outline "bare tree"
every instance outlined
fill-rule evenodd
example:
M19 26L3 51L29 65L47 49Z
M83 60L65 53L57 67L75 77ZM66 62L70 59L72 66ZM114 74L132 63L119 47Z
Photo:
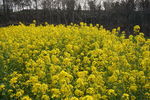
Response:
M38 0L33 0L35 4L35 8L37 12L38 9Z
M141 9L144 11L146 11L150 9L150 0L140 0L139 4Z
M105 11L108 11L112 9L112 5L114 0L107 0L104 2L103 3Z
M88 0L88 5L91 11L95 11L97 8L97 1L99 0Z

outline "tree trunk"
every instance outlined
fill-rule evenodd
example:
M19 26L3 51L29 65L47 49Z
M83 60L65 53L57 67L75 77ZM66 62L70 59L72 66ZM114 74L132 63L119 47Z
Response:
M37 0L35 0L36 12L38 9L38 5Z
M6 10L6 4L5 0L3 0L3 11L4 15L6 11L5 8Z

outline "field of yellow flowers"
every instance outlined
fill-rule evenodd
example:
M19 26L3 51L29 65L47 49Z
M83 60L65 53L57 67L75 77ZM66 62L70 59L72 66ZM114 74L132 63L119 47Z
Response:
M85 23L81 22L80 25L72 24L67 26L63 25L58 25L56 26L47 24L46 26L37 26L37 27L33 24L26 26L22 24L17 26L12 26L0 28L0 100L150 100L150 39L145 39L143 33L140 33L140 28L138 25L134 27L134 33L137 35L130 35L129 38L125 38L125 32L121 32L119 27L111 31L106 29L99 25L93 26L91 23L88 27ZM118 33L122 33L121 35Z

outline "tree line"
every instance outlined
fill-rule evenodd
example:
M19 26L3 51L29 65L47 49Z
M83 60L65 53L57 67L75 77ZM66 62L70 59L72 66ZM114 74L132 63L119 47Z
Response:
M130 27L131 27L138 24L142 27L142 31L143 31L149 35L150 31L150 0L120 0L116 1L112 0L64 0L2 0L2 6L0 10L0 24L3 25L16 24L20 21L26 24L30 24L33 20L37 20L37 24L41 24L45 22L47 22L50 24L66 24L83 22L96 24L100 24L110 29L114 27L120 26L125 30L130 32Z

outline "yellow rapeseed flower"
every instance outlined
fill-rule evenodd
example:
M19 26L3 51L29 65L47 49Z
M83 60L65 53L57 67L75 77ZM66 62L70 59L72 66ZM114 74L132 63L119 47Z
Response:
M20 99L22 100L32 100L29 96L25 96Z
M1 84L0 87L0 91L4 90L5 89L5 85L3 84Z

